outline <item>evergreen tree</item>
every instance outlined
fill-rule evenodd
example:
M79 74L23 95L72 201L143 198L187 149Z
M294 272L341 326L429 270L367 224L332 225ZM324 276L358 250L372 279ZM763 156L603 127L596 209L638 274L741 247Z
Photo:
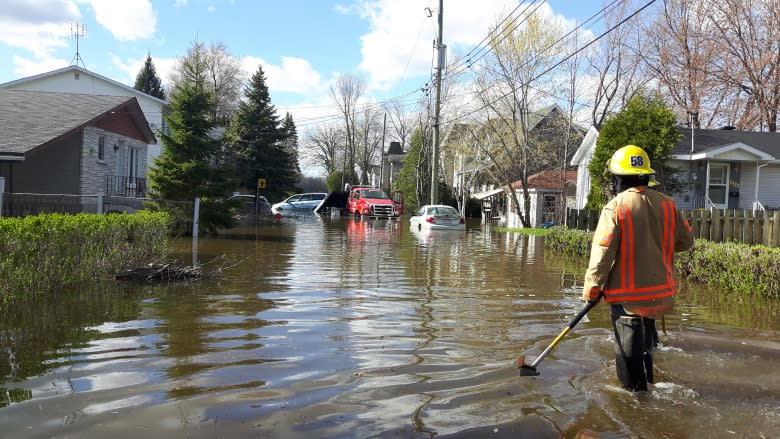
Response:
M155 68L149 53L143 67L139 72L136 77L134 88L145 93L163 100L165 99L165 93L159 77L157 76Z
M298 140L297 129L291 113L287 112L282 124L282 129L284 133L285 139L283 142L285 148L291 156L292 160L290 168L291 172L294 172L296 176L296 181L300 182L302 179L302 175L300 167L298 149Z
M177 83L170 97L170 106L164 116L170 132L160 134L163 146L162 152L150 172L151 188L152 197L158 201L158 205L171 212L175 218L186 221L191 217L191 210L182 208L180 203L169 203L169 201L192 201L197 197L201 197L200 224L206 234L232 225L232 218L229 207L222 203L221 199L235 189L235 181L231 179L232 170L218 165L221 161L221 142L210 137L213 127L210 116L212 112L213 99L210 92L204 90L202 81Z
M299 177L296 160L285 142L290 139L291 134L280 124L275 108L271 102L262 67L260 66L245 89L245 98L241 103L231 122L226 136L232 153L234 157L241 186L248 189L255 189L259 178L266 178L267 186L262 193L271 200L282 199L289 191L294 191Z
M674 145L680 137L674 114L666 105L660 95L648 96L640 94L630 100L624 109L607 119L600 130L594 154L588 168L591 176L591 187L586 208L599 211L608 200L609 194L608 190L611 178L606 170L608 161L616 150L624 146L632 144L643 148L649 155L652 167L656 172L656 178L661 182L666 192L676 192L679 187L675 169L666 165Z

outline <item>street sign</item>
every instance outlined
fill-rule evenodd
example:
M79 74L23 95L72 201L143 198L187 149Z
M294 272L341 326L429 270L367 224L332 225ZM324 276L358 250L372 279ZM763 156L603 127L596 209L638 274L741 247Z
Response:
M266 179L264 178L259 178L258 181L257 185L258 189L265 189L267 184Z

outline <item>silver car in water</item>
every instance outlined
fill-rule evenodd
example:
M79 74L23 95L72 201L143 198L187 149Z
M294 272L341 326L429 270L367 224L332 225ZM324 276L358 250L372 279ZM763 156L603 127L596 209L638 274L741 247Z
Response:
M326 193L315 192L317 193L305 193L293 195L282 201L271 206L271 211L273 215L280 216L286 216L309 215L313 214L313 210L324 200L327 195Z

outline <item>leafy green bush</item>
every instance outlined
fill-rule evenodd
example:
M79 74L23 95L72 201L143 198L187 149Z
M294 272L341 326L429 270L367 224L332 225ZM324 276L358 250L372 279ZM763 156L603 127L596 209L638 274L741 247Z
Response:
M751 245L731 242L725 243L715 243L699 238L691 251L676 254L676 266L680 275L690 280L704 284L712 288L716 288L734 292L741 296L761 296L780 299L780 249L767 247L762 245Z
M162 212L141 211L134 214L101 215L87 214L70 215L58 214L48 214L15 218L0 218L0 304L14 298L22 298L36 293L49 292L61 287L114 274L123 268L146 263L153 259L161 257L167 249L168 215Z
M555 226L549 229L549 233L544 238L544 248L555 253L576 256L588 257L590 253L590 249L593 233L574 229L570 229L560 226Z

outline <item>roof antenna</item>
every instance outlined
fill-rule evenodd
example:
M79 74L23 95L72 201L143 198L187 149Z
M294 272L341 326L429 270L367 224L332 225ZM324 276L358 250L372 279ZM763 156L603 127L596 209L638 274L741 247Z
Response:
M85 64L79 53L79 38L86 39L87 34L86 31L86 26L84 23L80 23L76 22L75 24L71 23L70 30L70 35L76 39L76 51L74 56L71 62L71 65L76 65L77 67L80 61L84 69L86 70Z

